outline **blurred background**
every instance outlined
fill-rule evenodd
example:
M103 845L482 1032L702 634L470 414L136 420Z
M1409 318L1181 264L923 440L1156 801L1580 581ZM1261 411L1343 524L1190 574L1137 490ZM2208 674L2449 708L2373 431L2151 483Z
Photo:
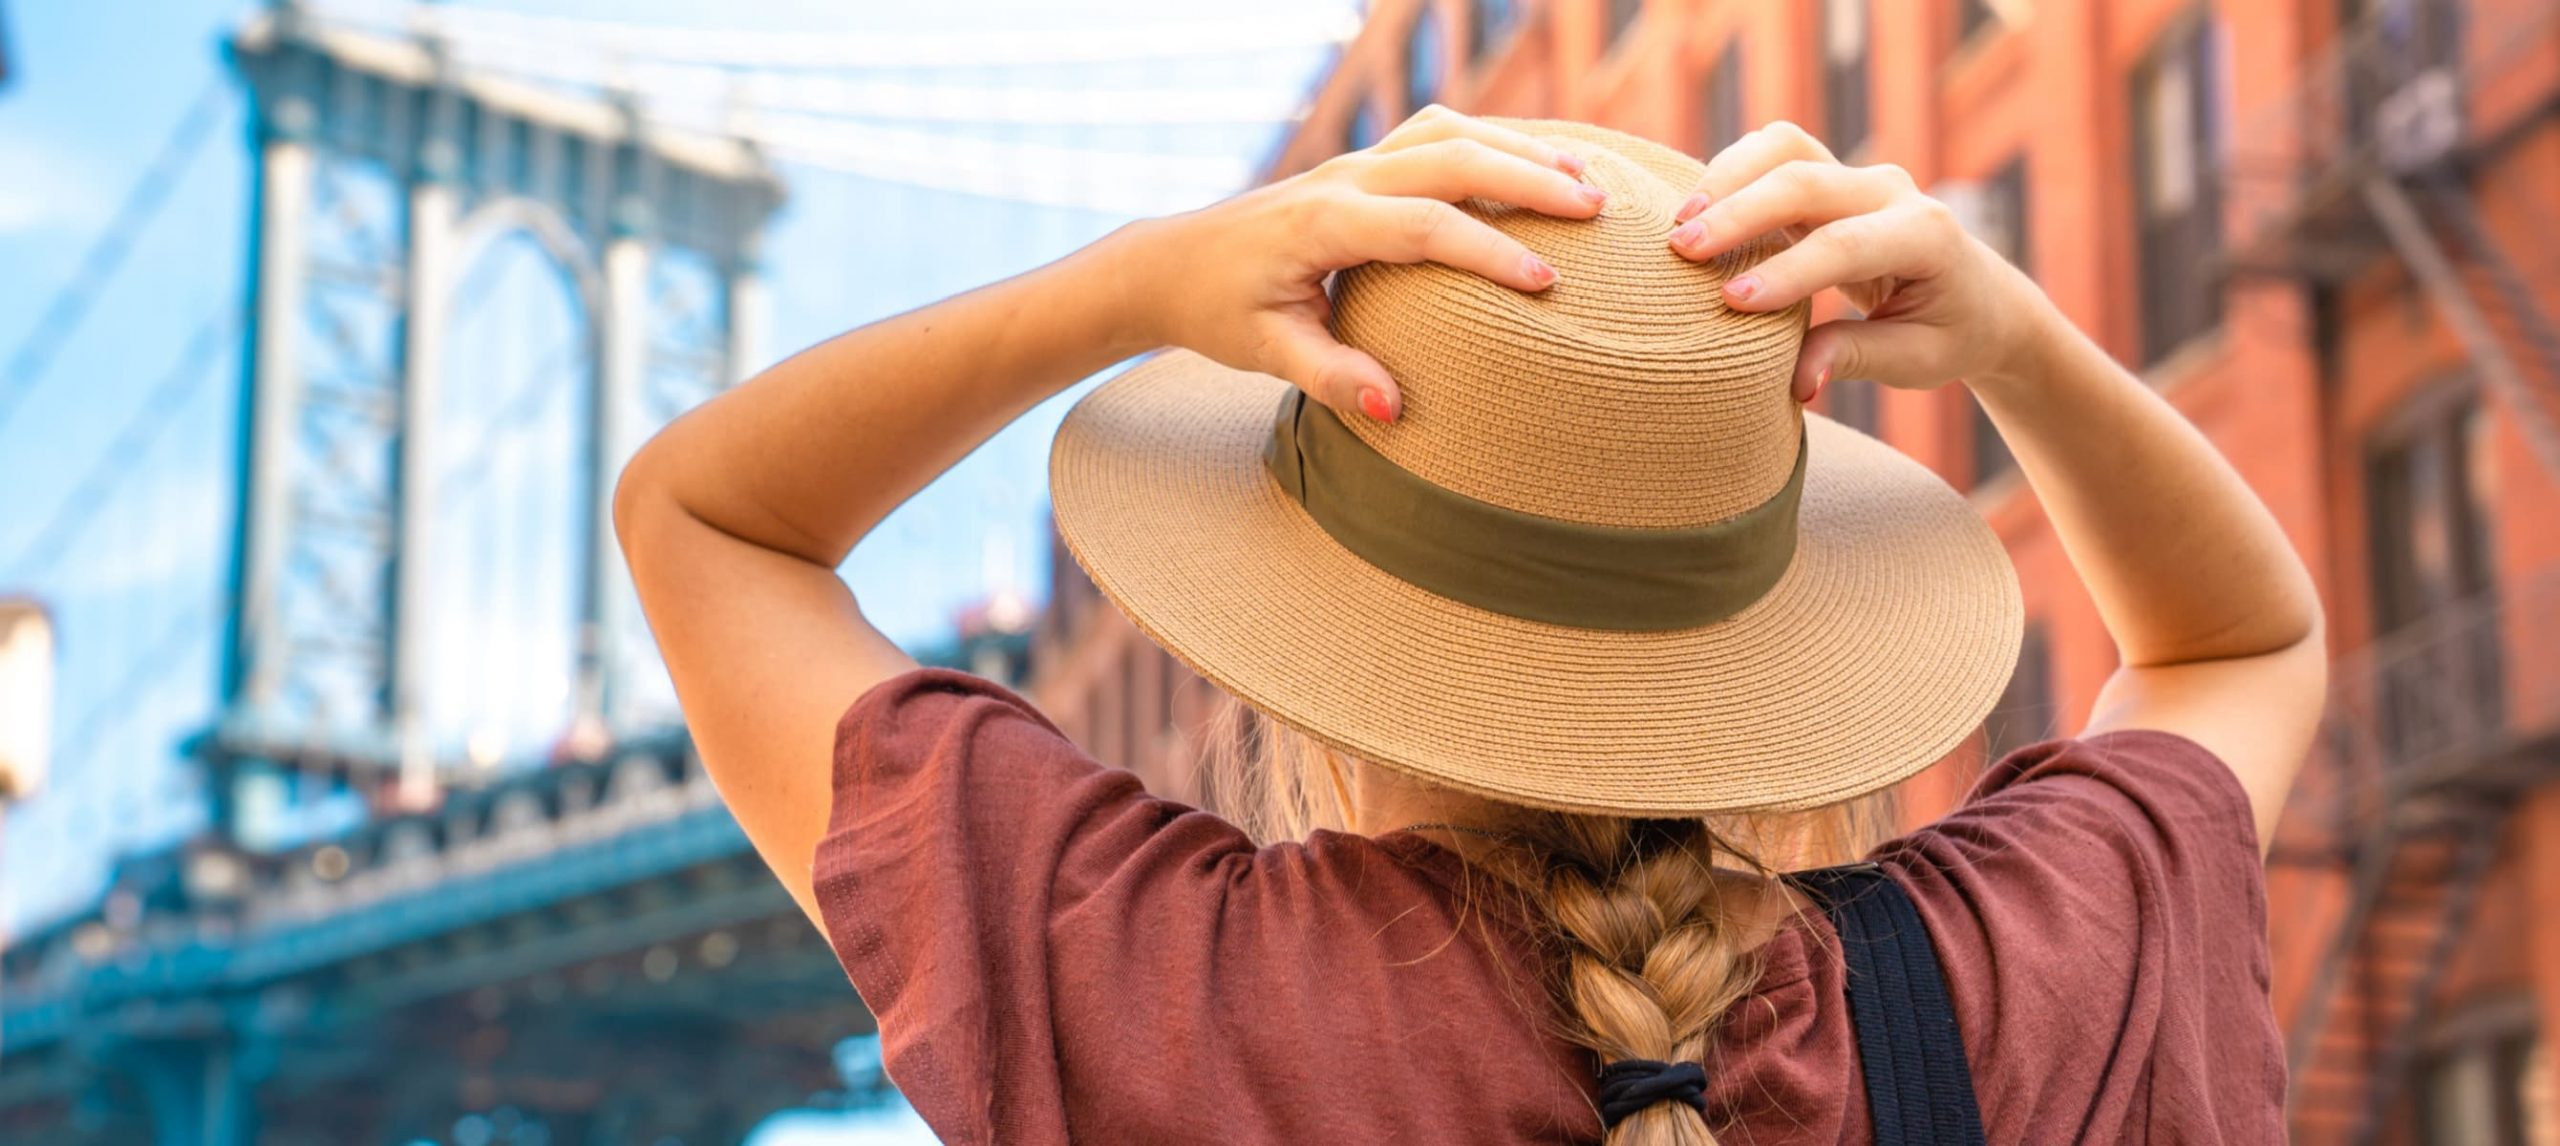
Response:
M800 345L1061 255L1128 219L1190 208L1371 142L1420 105L1598 121L1704 153L1773 118L1803 123L1850 161L1901 163L2202 427L2270 503L2323 583L2337 665L2328 727L2269 857L2270 980L2290 1053L2297 1142L2560 1145L2560 735L2560 1L2532 0L959 0L884 6L792 0L151 1L0 0L0 1144L931 1142L882 1076L869 1018L819 938L755 860L701 773L609 540L599 502L622 458L662 422ZM1085 746L1167 794L1215 805L1190 765L1216 693L1144 641L1060 555L1045 518L1045 444L1072 393L1001 435L892 518L845 567L872 618L921 656L1023 687ZM1966 488L2017 560L2031 616L2015 679L1979 738L1902 790L1908 823L1943 813L1991 754L2075 727L2116 656L2009 457L1961 388L1910 394L1845 380L1821 403Z

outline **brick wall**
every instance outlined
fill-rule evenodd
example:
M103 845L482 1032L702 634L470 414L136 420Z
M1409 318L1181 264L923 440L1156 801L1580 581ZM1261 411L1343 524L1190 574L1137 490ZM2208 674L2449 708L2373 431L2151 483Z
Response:
M1865 137L1851 161L1891 161L1954 195L2023 164L2025 266L2069 316L2170 399L2214 441L2266 501L2314 571L2328 603L2331 642L2349 667L2378 634L2370 474L2374 459L2431 400L2471 393L2482 410L2476 467L2496 588L2522 610L2559 611L2560 562L2560 488L2419 284L2387 250L2315 291L2298 275L2250 265L2227 279L2206 265L2170 287L2219 299L2221 319L2170 346L2145 349L2145 261L2175 256L2143 234L2144 184L2164 163L2137 156L2137 126L2167 102L2138 98L2136 84L2191 35L2215 46L2191 81L2208 86L2194 104L2220 142L2199 156L2198 187L2217 189L2219 256L2234 258L2299 182L2288 169L2272 182L2222 181L2222 158L2256 155L2285 132L2289 107L2341 33L2331 0L2216 4L2185 0L1870 0ZM1267 174L1289 176L1404 118L1416 92L1471 113L1587 119L1700 152L1713 129L1710 71L1738 59L1742 126L1783 118L1825 130L1822 0L1651 0L1613 37L1608 0L1374 0L1368 22ZM2546 0L2476 0L2464 10L2464 51L2482 75L2468 113L2500 136L2469 173L2482 220L2530 281L2547 314L2560 308L2560 249L2547 238L2560 206L2560 133L2547 116L2560 85L2560 46ZM2114 648L2031 494L2014 474L1977 475L1971 397L1955 387L1880 395L1879 434L1970 494L2011 550L2034 625L2045 634L2052 727L2074 729L2116 663ZM2525 799L2435 1009L2450 1040L2477 1014L2538 1013L2544 1030L2560 1028L2560 789ZM2288 819L2270 881L2274 994L2288 1018L2336 934L2349 883L2326 809L2306 797ZM2560 725L2560 638L2560 626L2537 620L2533 636L2511 630L2506 655L2510 718ZM1957 801L1983 756L1977 745L1910 781L1903 802L1916 823ZM1438 51L1416 62L1411 32L1418 19L1438 21ZM2560 1078L2545 1055L2534 1072L2544 1114ZM1059 689L1089 687L1102 677L1071 667L1048 679ZM1138 639L1120 622L1092 626L1100 644Z

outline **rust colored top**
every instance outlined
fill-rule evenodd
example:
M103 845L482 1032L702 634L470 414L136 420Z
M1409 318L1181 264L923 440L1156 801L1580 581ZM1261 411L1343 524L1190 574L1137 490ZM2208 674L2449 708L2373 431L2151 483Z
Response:
M1095 763L1014 693L962 673L923 669L880 684L849 709L838 728L832 821L816 855L815 888L833 949L880 1021L888 1071L929 1125L949 1143L1596 1142L1594 1058L1556 1036L1531 937L1468 912L1467 864L1421 836L1318 833L1305 843L1258 848L1220 817L1148 795L1131 774ZM2131 731L2023 748L1990 768L1958 811L1874 854L1916 901L1943 963L1991 1143L2282 1142L2283 1059L2269 1002L2262 871L2247 799L2226 767L2190 740ZM1871 1138L1835 942L1818 914L1771 940L1755 995L1731 1012L1710 1062L1709 1114L1725 1145L1866 1143Z

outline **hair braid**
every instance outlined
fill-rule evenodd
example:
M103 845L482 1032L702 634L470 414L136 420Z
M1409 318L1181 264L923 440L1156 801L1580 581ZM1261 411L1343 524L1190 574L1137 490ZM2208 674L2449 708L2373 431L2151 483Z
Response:
M1519 847L1490 868L1531 919L1544 919L1556 964L1552 1004L1567 1021L1562 1033L1606 1062L1635 1058L1702 1064L1721 1017L1755 988L1761 971L1754 931L1739 915L1753 901L1724 902L1717 861L1766 878L1781 870L1840 862L1859 856L1890 834L1893 815L1890 790L1806 812L1729 814L1712 819L1637 819L1552 813L1535 816L1504 836ZM1302 838L1318 827L1351 829L1343 756L1300 733L1262 718L1231 697L1206 735L1205 794L1261 842ZM1609 1130L1605 1146L1715 1146L1705 1118L1681 1102L1663 1101L1630 1115Z
M1566 1033L1607 1062L1630 1058L1703 1063L1716 1023L1751 988L1759 970L1751 953L1741 951L1725 916L1712 861L1716 841L1703 822L1558 815L1537 840L1549 861L1544 900L1564 961L1558 994L1572 1024ZM1714 1146L1705 1118L1684 1103L1664 1100L1624 1118L1606 1135L1607 1146Z

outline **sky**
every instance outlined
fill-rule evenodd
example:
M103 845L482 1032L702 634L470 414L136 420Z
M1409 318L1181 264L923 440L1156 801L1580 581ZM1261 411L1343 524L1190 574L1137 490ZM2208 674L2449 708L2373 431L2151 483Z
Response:
M221 57L222 38L254 9L242 0L7 0L4 17L14 76L0 92L0 364L50 346L52 355L21 395L0 375L0 596L34 595L54 616L60 650L51 786L0 823L0 926L25 927L92 903L115 855L153 847L201 826L201 790L175 747L212 717L224 578L230 551L248 190L244 104ZM757 91L799 105L788 124L836 142L825 167L781 162L790 198L768 235L768 358L1068 253L1149 207L1208 198L1259 165L1330 54L1311 46L1204 58L1088 63L977 63L966 52L928 67L883 65ZM532 244L502 239L471 255L460 276L480 289L458 311L445 438L461 444L444 467L430 708L442 746L514 760L536 757L565 714L576 477L577 365L562 355L581 318ZM1073 392L1024 418L891 518L855 554L845 570L875 622L911 646L943 639L956 610L1001 589L1037 594L1047 583L1045 449ZM464 8L684 29L993 36L1018 53L1106 29L1267 20L1294 7L1265 0L940 0L927 4L847 4L825 0L481 0ZM1022 92L1137 92L1121 108L1212 106L1244 96L1237 122L1068 127L970 122L933 106L1023 106ZM203 138L74 327L46 319L167 140L193 116ZM915 172L945 155L981 173L972 192ZM317 0L319 11L364 20L396 7L372 0ZM868 82L929 97L911 120ZM988 184L1019 154L1039 185ZM866 100L873 119L843 120L829 100ZM1356 0L1305 0L1317 16L1356 12ZM547 66L563 53L543 50L509 66Z

